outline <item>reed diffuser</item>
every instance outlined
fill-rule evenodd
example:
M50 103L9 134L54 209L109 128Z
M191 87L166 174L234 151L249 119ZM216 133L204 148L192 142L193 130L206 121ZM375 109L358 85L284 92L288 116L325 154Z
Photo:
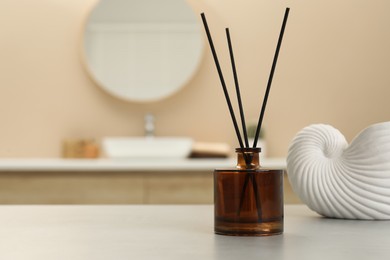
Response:
M257 143L259 136L275 69L289 13L289 8L286 8L282 25L273 61L256 129L254 143L250 148L247 133L243 106L240 93L240 89L238 80L229 28L226 28L226 34L235 86L243 133L244 137L242 138L229 95L211 35L204 12L201 16L220 80L221 84L231 117L240 148L236 148L237 158L237 164L235 168L227 169L216 169L214 172L214 197L215 233L225 235L248 236L263 236L281 234L283 230L283 169L267 169L260 167L259 153L261 152L261 148L257 147Z

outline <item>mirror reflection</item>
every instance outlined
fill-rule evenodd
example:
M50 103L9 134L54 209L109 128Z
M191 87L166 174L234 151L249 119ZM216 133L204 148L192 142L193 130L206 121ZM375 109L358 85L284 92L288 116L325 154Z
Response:
M87 67L93 77L100 86L114 96L130 101L155 101L170 96L184 86L194 73L199 63L203 47L200 26L192 9L185 0L101 0L92 11L85 28L84 43L84 49Z

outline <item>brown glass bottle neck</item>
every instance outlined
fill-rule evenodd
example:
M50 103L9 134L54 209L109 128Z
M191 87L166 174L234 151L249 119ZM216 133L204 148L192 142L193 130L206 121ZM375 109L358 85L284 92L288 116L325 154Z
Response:
M240 169L256 169L260 168L260 161L259 157L260 149L258 148L246 148L244 149L236 149L237 155L237 168Z

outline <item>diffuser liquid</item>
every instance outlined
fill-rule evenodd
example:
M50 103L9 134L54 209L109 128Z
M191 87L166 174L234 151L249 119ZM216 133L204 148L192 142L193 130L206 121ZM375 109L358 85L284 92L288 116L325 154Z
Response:
M261 236L281 234L283 231L283 170L265 169L259 168L246 170L234 169L218 169L214 171L214 175L215 233L224 235L251 236Z

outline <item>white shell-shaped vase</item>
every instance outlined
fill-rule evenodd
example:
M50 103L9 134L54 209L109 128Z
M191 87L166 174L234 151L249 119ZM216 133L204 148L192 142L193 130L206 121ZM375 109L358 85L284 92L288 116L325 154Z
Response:
M287 160L287 173L293 190L309 208L326 217L352 219L376 219L381 220L390 219L390 122L384 122L369 126L357 135L349 146L341 132L329 125L319 124L308 126L301 130L294 138L289 148Z

